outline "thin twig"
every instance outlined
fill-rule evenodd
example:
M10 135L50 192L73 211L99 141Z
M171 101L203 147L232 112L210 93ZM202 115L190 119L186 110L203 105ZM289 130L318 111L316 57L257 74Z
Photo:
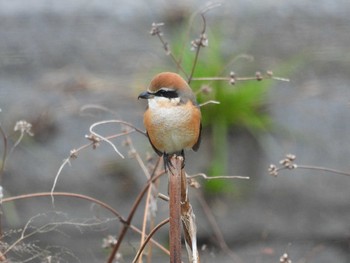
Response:
M133 263L134 263L138 260L142 253L145 247L154 234L163 226L168 223L169 223L169 217L161 222L155 227L152 230L142 244L137 253L134 259L133 258Z
M200 14L203 22L203 28L199 39L192 42L192 44L196 49L195 57L193 63L190 75L189 76L187 79L188 84L190 84L192 80L193 76L197 63L201 47L203 47L207 45L208 44L204 44L207 40L205 35L206 29L206 20L203 12Z
M306 165L297 165L297 168L302 169L314 170L318 170L326 172L328 172L340 175L349 176L350 176L350 173L338 170L325 167L312 166Z
M0 187L2 187L2 180L5 167L5 163L7 158L7 147L8 147L7 143L8 143L6 134L1 125L0 123L0 130L1 136L3 140L3 150L2 161L0 169ZM0 213L0 236L1 238L3 234L2 227L2 213ZM0 204L2 204L2 200L1 199ZM1 254L1 259L3 256L1 252Z
M64 226L65 225L69 226L84 227L91 227L100 225L105 224L113 220L117 220L114 218L112 219L108 218L104 220L92 219L94 220L86 220L82 222L76 222L67 220L51 222L42 225L38 227L35 226L31 227L31 223L38 218L47 215L44 213L40 213L30 218L22 229L20 235L21 236L10 245L8 245L2 255L5 255L11 251L17 251L17 245L25 240L37 234L47 233L53 231L60 226ZM29 262L32 261L28 259L22 262ZM56 215L61 213L57 212ZM31 232L31 228L35 228L32 230ZM34 258L36 257L34 254Z
M116 122L114 121L100 121L102 122L97 122L91 125L89 129L90 133L102 140L108 143L121 158L123 159L125 158L123 154L121 154L117 148L110 140L103 136L99 134L93 130L96 126L113 122Z
M137 161L143 172L147 179L150 179L151 176L139 153L138 152L135 148L130 137L131 136L127 136L126 141L126 145L129 146L132 157L134 157Z
M181 63L183 59L188 41L190 37L190 33L192 29L194 22L194 20L198 14L204 14L212 9L219 7L223 4L219 2L214 3L212 2L208 2L204 8L202 7L194 12L192 14L189 20L188 26L186 30L185 36L186 36L184 40L182 45L181 52L178 56L178 62ZM186 73L185 75L188 80L189 78Z
M204 14L213 9L221 6L223 4L220 2L208 2L208 4L199 11L203 14Z
M154 169L153 173L150 180L149 179L147 183L145 186L141 191L135 200L132 207L127 219L126 218L126 223L123 227L117 239L117 242L113 248L112 252L110 254L107 262L109 263L113 263L116 255L125 235L126 235L127 231L137 209L143 197L152 183L156 180L161 176L164 174L160 173L155 175L156 169Z
M266 79L270 79L288 82L290 81L289 79L280 77L270 76L268 74L266 75L260 75L260 77L255 76L243 77L235 77L234 80L239 81L245 81L256 80L260 81ZM199 77L195 78L192 78L193 81L231 81L232 79L232 77Z
M168 202L169 201L169 197L161 193L158 193L158 197L162 200Z
M41 231L41 230L46 228L46 225L40 227L36 230L27 234L25 234L26 230L28 229L29 225L35 218L39 216L40 215L37 215L31 218L27 222L23 228L21 232L20 238L19 238L15 241L9 246L7 248L2 254L5 255L14 248L14 247L25 239L26 239Z
M109 113L117 115L117 112L114 111L104 106L96 104L86 104L82 106L79 110L81 112L85 112L86 110L93 109L99 110Z
M109 211L120 220L120 222L124 223L126 222L124 218L113 208L107 204L99 200L92 197L80 194L75 193L63 192L53 192L55 193L49 192L43 192L39 193L36 193L26 194L15 196L5 198L4 197L2 201L3 203L15 201L23 199L33 198L38 197L46 197L54 195L55 196L72 197L87 200L91 202L95 203L103 207Z
M14 129L15 132L19 131L20 133L20 135L16 141L13 145L9 150L7 153L7 139L5 133L0 124L1 129L1 133L4 139L4 150L5 150L3 154L3 163L1 168L1 172L0 174L2 174L5 164L6 160L7 160L14 150L20 143L24 137L25 134L31 136L35 135L31 132L32 124L24 120L21 120L16 122Z
M60 166L55 176L52 188L51 187L51 192L53 193L56 187L58 179L64 167L68 164L69 164L71 159L76 159L78 155L79 152L88 147L92 146L95 148L98 146L99 142L99 137L91 136L87 136L85 137L91 141L91 142L80 147L76 149L71 150L68 158L64 159L62 164ZM130 127L134 130L125 131L121 133L105 137L104 138L109 141L112 139L122 136L124 136L133 132L136 131L146 136L147 136L145 132L138 129L133 125L127 122L119 120L111 120L109 121L104 121L107 123L119 123ZM54 195L52 195L52 203L54 207ZM100 125L102 123L100 122L96 124Z
M7 202L11 202L23 199L33 198L40 197L49 197L53 195L55 196L59 196L73 198L71 197L86 200L95 203L111 212L122 224L130 226L131 229L136 232L140 234L141 234L141 230L140 230L134 226L129 224L127 224L127 220L122 217L119 213L119 212L107 204L99 200L92 197L81 194L65 192L53 192L55 193L47 192L40 192L42 193L37 193L27 194L9 197L3 199L2 202L6 203ZM162 246L162 245L155 241L156 240L151 239L151 242L159 248L168 255L169 255L169 251Z
M216 219L215 218L211 209L204 198L201 193L197 193L197 199L202 207L204 212L206 215L207 219L213 230L216 238L219 243L220 248L230 256L234 261L235 262L242 262L242 261L228 246L226 242L219 226Z
M127 135L126 141L126 145L128 145L129 146L131 155L136 159L144 174L147 178L148 180L151 177L148 170L139 154L134 147L134 146L130 137L128 136ZM140 243L142 244L144 240L146 235L147 219L147 215L149 204L149 202L153 184L151 184L149 188L148 188L145 205L143 221L141 233L141 239ZM142 258L140 258L140 263L142 263Z
M177 69L181 71L185 76L187 79L188 77L188 76L186 72L183 68L181 64L181 60L177 60L176 58L169 47L169 43L163 38L163 34L160 28L160 27L164 26L164 23L152 23L152 28L150 32L150 33L152 36L156 35L159 39L167 55L170 55L171 58L176 65Z
M141 240L141 245L144 241L146 236L147 221L150 204L152 197L152 192L155 184L151 184L151 185L148 189L145 204L144 214L142 227ZM127 136L125 145L129 146L131 154L137 161L139 165L143 171L148 180L152 177L151 176L146 166L141 157L135 148L131 139L130 136ZM158 160L154 168L155 170L159 168L158 167L160 163L161 158L158 158ZM141 263L142 259L142 254L140 258L140 263ZM150 258L151 254L149 252L148 257ZM151 212L151 217L153 216Z
M12 155L12 153L17 146L19 145L22 140L24 136L24 132L21 132L20 135L14 144L11 148L9 152L8 156Z
M0 184L2 180L2 176L5 168L5 164L7 157L7 153L8 143L6 134L2 127L1 123L0 126L0 132L2 137L3 143L3 148L2 161L0 169Z
M121 120L107 120L103 122L107 123L113 123L122 124L128 126L137 132L147 137L147 136L146 132L140 129L139 129L132 124L128 122ZM99 122L98 124L99 126L102 122ZM110 139L109 136L108 138Z
M128 126L132 128L136 131L146 136L146 133L143 131L137 128L133 125L127 122L119 120L107 120L103 121L97 122L91 125L89 129L90 133L104 141L111 145L114 150L120 157L124 159L124 157L119 151L114 144L110 141L108 137L103 137L105 136L100 135L94 131L93 130L95 127L103 124L116 123L123 124Z
M203 25L203 27L199 38L191 42L192 47L194 48L196 53L195 56L192 67L191 72L188 78L187 79L188 84L190 84L192 80L199 57L199 53L202 47L204 47L208 46L208 39L206 35L206 21L205 14L212 9L221 6L221 3L210 3L202 9L200 11L200 15L202 19Z
M310 170L314 170L333 173L339 175L350 176L350 173L343 171L338 170L325 167L306 165L299 165L295 163L296 156L293 154L286 154L285 158L279 161L279 162L281 166L277 167L275 164L271 164L268 169L270 175L277 177L280 170L291 170L299 168L300 169Z
M190 203L188 195L188 181L186 177L186 174L184 170L182 170L181 177L181 218L185 243L188 256L190 263L199 263L200 261L198 250L197 239L197 228L195 220L195 215L193 211L192 205Z
M61 165L58 170L54 179L54 180L51 190L51 197L52 205L54 208L54 195L55 197L54 192L59 176L61 173L66 164L70 163L70 157L68 158L66 158Z
M210 104L220 104L220 102L218 101L212 100L208 100L210 101L207 101L203 103L199 104L199 108L200 107Z
M197 173L199 174L189 175L185 176L189 179L192 179L197 177L201 177L207 180L225 179L250 179L250 177L244 176L207 176L206 174L202 173Z
M294 165L296 166L292 169L299 169L312 170L316 170L326 172L328 172L340 175L349 176L350 176L350 173L343 171L338 170L325 167L316 166L302 165ZM278 172L282 170L293 170L291 169L283 166L276 169L277 173Z
M51 190L52 194L53 193L56 187L58 179L64 167L68 164L70 164L70 160L72 159L76 159L78 155L79 152L84 149L91 146L92 144L95 148L96 146L96 141L92 141L91 139L91 143L83 145L77 149L75 149L71 150L69 157L63 160L63 162L60 166L55 176L54 181ZM110 140L110 139L126 135L134 131L126 131L126 132L110 136L106 137L107 138ZM54 195L52 195L52 203L54 207Z
M220 80L224 81L228 81L231 79L228 77L195 77L197 78L192 78L193 81L222 81Z
M152 183L148 189L146 198L145 205L143 221L142 227L141 242L142 243L144 242L146 235L147 222L148 214L150 210L150 204L152 197L152 193L155 187L155 183L156 182ZM158 160L154 168L156 170L158 169L160 162L161 158L158 158ZM149 218L153 218L153 214L151 212ZM150 176L147 169L148 177L149 180ZM140 257L140 262L142 261ZM143 167L144 165L142 161ZM152 201L155 202L155 200ZM153 199L155 199L154 197Z

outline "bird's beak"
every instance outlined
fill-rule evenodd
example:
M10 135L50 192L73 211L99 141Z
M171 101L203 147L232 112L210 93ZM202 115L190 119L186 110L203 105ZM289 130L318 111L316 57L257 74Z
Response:
M148 99L152 97L154 95L152 94L147 91L144 91L146 92L141 92L143 93L139 94L138 99L141 99L139 98L144 99Z

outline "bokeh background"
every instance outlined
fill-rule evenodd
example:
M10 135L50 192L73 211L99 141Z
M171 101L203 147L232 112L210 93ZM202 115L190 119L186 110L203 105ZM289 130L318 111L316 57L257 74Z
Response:
M296 164L319 166L348 171L350 152L349 132L350 128L350 50L350 3L344 0L330 1L254 1L232 0L222 2L222 6L209 11L206 16L209 47L203 50L203 58L194 76L211 74L216 75L224 68L231 58L240 57L227 70L234 70L238 76L254 76L256 71L272 70L278 76L289 78L290 82L271 80L239 82L234 86L210 83L211 89L227 89L234 93L255 87L259 95L257 114L265 121L244 119L244 106L238 122L225 123L224 148L218 149L213 124L208 121L204 129L202 148L196 153L189 152L186 166L189 173L220 173L216 166L223 167L222 174L250 176L250 181L225 181L224 191L220 191L221 185L211 187L200 181L204 188L191 190L191 196L197 218L199 243L202 248L202 262L234 262L231 256L220 248L207 214L198 200L205 199L230 248L241 262L278 262L281 255L287 252L292 262L350 262L350 177L317 170L305 170L281 171L278 177L269 176L269 164L277 164L288 153L296 154ZM144 101L137 101L137 94L145 89L154 74L161 71L176 71L176 67L165 53L158 39L149 35L152 22L164 22L163 32L171 47L178 47L186 34L189 21L193 18L193 28L189 32L189 41L197 37L201 29L201 19L190 15L207 5L205 1L160 1L88 0L62 1L46 0L11 1L1 0L0 6L0 120L2 129L7 133L10 147L17 139L20 133L12 131L16 122L22 119L32 123L33 137L26 136L16 149L9 155L1 182L5 196L50 191L59 167L71 150L87 143L85 137L91 124L105 119L122 119L143 129L142 115L146 105ZM2 205L3 248L17 240L25 224L30 220L28 232L51 222L67 222L26 239L9 255L13 262L105 262L108 252L101 247L104 236L117 234L121 225L107 212L84 201L56 197L54 209L50 198L36 198ZM89 195L108 203L126 216L135 197L146 180L141 169L133 158L121 159L109 145L102 143L96 150L86 149L70 164L63 168L55 190ZM138 235L129 234L122 247L123 262L130 262L138 246ZM144 159L152 151L144 136L133 134L132 139L135 147ZM108 124L98 129L104 136L121 132L121 126ZM213 152L225 153L223 163L213 164ZM121 140L114 140L118 148L127 157L129 150ZM167 258L160 252L154 251L154 262L166 262ZM160 202L158 220L164 218L167 212L165 203ZM206 106L205 111L229 108L229 104ZM165 229L158 234L159 241L167 245ZM141 226L142 206L134 221L135 225ZM82 111L86 105L96 105L109 111L92 108ZM82 222L96 222L102 220L98 225L81 226ZM166 178L160 191L166 194ZM214 54L207 51L216 46ZM187 44L183 47L189 50L191 45Z

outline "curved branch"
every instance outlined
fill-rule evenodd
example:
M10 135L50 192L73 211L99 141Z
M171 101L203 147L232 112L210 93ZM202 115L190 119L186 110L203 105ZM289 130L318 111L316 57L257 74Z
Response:
M123 239L125 235L137 209L143 197L152 183L156 180L161 176L164 174L160 173L156 175L155 174L157 167L155 167L152 174L150 179L148 180L146 185L145 186L141 191L137 197L125 222L126 222L117 239L117 242L113 248L112 252L111 252L107 261L109 263L110 263L114 262L115 256L117 253Z
M130 227L134 231L140 234L141 234L141 230L132 225L128 224L126 220L113 208L107 204L99 200L92 197L80 194L75 193L63 192L42 192L40 193L36 193L20 195L11 197L4 198L3 197L2 202L10 202L19 200L24 199L40 197L51 197L52 195L56 196L71 197L77 198L89 201L99 205L104 208L111 212L116 218L118 218L121 223L125 226ZM156 241L152 239L150 241L164 252L169 255L169 251Z
M152 237L156 232L159 229L166 224L169 223L169 217L161 222L150 232L148 236L142 244L135 257L133 261L133 263L135 263L139 258L145 247Z
M25 194L11 197L3 198L2 200L3 204L5 202L9 202L18 200L31 198L38 197L46 197L54 195L54 196L58 196L71 197L87 200L89 201L97 204L111 212L114 215L124 224L125 224L126 220L113 208L107 204L99 200L92 197L80 194L75 193L63 192L40 192L42 193L37 193Z

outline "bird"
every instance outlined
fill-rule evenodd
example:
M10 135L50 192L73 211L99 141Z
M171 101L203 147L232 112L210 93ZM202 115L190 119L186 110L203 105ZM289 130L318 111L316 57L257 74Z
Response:
M147 90L138 95L138 99L148 99L148 105L144 114L144 124L149 141L154 150L159 156L163 156L165 169L172 167L171 158L174 155L183 157L182 168L185 166L185 157L184 150L189 149L198 150L201 142L201 132L202 128L200 107L197 103L195 95L189 85L179 74L171 72L163 72L156 75L151 81Z

